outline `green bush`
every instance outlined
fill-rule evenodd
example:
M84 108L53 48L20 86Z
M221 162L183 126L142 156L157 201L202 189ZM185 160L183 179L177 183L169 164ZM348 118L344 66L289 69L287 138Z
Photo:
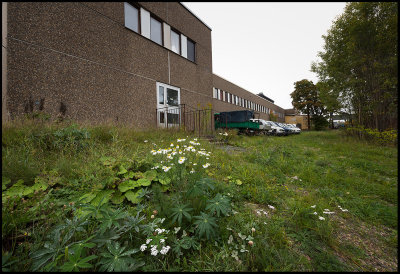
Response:
M397 136L398 138L397 130L390 130L392 129L386 130L381 132L375 129L367 128L361 125L357 125L355 126L346 128L344 132L346 136L357 136L358 138L367 140L380 145L397 145Z

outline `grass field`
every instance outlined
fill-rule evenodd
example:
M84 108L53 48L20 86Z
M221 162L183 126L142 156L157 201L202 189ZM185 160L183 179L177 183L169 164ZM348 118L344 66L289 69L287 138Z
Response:
M397 256L398 228L398 155L397 147L386 147L373 145L341 135L339 131L306 132L288 137L217 135L228 140L227 145L214 144L183 132L161 131L138 132L128 128L108 126L86 127L59 125L39 125L28 124L2 126L2 240L3 270L24 271L34 270L71 271L133 270L150 271L396 271L398 266Z

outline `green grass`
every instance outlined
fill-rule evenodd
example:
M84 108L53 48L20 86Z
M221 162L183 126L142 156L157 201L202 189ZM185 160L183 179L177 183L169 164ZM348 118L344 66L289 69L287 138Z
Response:
M203 202L207 202L218 192L230 198L233 211L227 216L218 218L216 236L210 240L198 239L201 249L187 249L180 257L171 251L165 256L155 257L140 251L130 256L145 263L138 270L149 271L392 271L397 269L398 186L397 147L378 146L344 136L338 131L303 132L299 135L283 137L259 136L229 136L229 145L237 149L229 149L201 140L201 147L212 153L209 160L211 166L187 177L173 177L170 190L162 192L151 186L153 193L149 197L142 212L146 217L142 224L148 225L155 208L158 212L157 217L166 218L164 226L172 231L179 225L171 222L171 209L178 203L192 203L197 215L202 209L201 201L188 200L182 196L198 178L209 177L216 181L214 188ZM10 252L17 261L10 264L13 271L30 271L34 262L31 253L43 248L45 239L54 228L77 214L78 198L106 185L113 173L102 165L99 159L105 156L124 162L133 162L143 169L149 169L155 158L148 152L155 147L169 147L170 143L177 144L177 138L196 139L185 132L162 130L137 131L133 129L108 125L96 126L47 125L28 123L2 126L2 170L3 182L9 179L8 189L21 178L27 186L34 184L40 177L49 184L49 188L31 195L5 200L3 191L2 224L2 253ZM139 247L147 239L132 228L130 236L124 236L116 240L128 250ZM125 200L118 207L133 217L137 211L134 205ZM105 250L105 246L97 246L84 253L98 256ZM238 235L252 236L253 246L248 245L248 240L243 240L246 251L240 253L242 239ZM83 240L88 235L82 232L76 232L69 242ZM86 228L94 234L102 224L96 221ZM174 248L173 240L178 239L177 234L168 236L167 242ZM96 264L101 258L91 260L91 271L98 271ZM238 247L227 242L231 234ZM323 209L334 211L332 215L322 214ZM186 220L181 227L189 229L190 221ZM60 257L58 268L68 257ZM196 233L188 231L189 237L196 238ZM237 260L231 253L238 250ZM81 132L88 132L87 138L81 136ZM323 216L326 220L319 220L317 216ZM349 211L344 213L338 206Z

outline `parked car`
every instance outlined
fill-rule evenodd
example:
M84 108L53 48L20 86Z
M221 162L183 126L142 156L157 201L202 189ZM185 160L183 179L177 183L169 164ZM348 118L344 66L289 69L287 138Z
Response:
M259 124L259 129L261 134L266 134L264 135L270 134L271 130L271 125L267 123L267 121L262 119L256 118L258 119L251 119L249 120Z
M294 130L294 133L299 134L301 133L301 129L299 128L294 124L286 124Z
M286 125L282 123L275 122L278 126L282 127L285 131L286 135L293 134L294 132L294 130Z
M270 126L271 126L270 134L275 135L279 135L277 136L283 135L287 135L284 129L275 123L276 122L270 121L266 121L266 124Z

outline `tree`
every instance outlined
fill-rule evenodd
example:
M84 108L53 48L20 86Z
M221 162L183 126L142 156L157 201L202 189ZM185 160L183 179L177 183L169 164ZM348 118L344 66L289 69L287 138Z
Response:
M330 87L332 94L338 95L338 100L344 107L348 103L346 107L355 112L358 124L382 130L388 127L397 127L398 84L397 79L398 70L397 59L397 46L398 42L397 33L397 20L398 6L397 2L353 2L347 4L344 13L335 19L332 26L323 37L325 42L323 51L318 53L321 61L312 63L311 71L316 72L321 82L325 83Z
M306 114L308 119L308 127L310 130L310 116L314 114L314 107L318 102L318 96L317 89L313 82L305 79L294 83L296 89L290 94L292 98L292 105L298 110Z
M327 109L326 110L329 114L329 119L330 127L333 128L333 116L334 114L340 112L338 111L342 109L342 105L339 99L339 94L336 89L332 88L329 84L329 82L317 82L316 86L318 91L319 91L319 96L323 106Z

